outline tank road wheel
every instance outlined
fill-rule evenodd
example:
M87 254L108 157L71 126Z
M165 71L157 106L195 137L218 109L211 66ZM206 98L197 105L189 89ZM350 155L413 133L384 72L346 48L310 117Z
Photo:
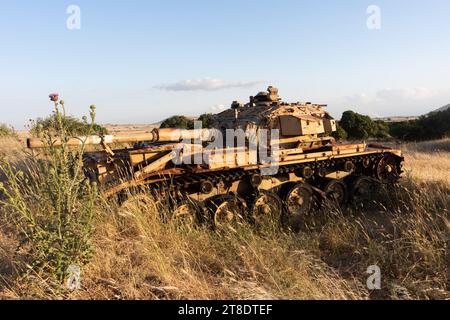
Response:
M221 230L228 228L234 229L232 228L237 225L242 223L247 214L247 206L245 202L241 199L233 195L225 195L214 197L207 201L207 209L210 211L214 228Z
M281 219L281 215L283 210L283 206L281 198L275 193L268 191L261 190L254 198L250 210L250 216L251 222L255 224L258 227L266 226L279 223Z
M308 184L300 183L293 186L287 193L285 199L285 217L284 222L289 226L293 228L293 230L298 231L300 227L303 220L303 217L309 213L311 209L313 201L313 193L312 189Z
M196 226L201 223L201 218L200 214L201 210L201 205L197 202L191 199L187 198L182 198L176 202L173 206L172 211L172 220L178 224L186 227L192 230Z
M397 167L399 166L398 165L395 159L391 156L386 156L381 159L378 162L376 166L375 175L376 173L376 178L381 182L385 184L396 183L398 180L400 176Z
M351 197L353 201L357 202L361 202L370 199L375 192L375 185L374 180L370 178L365 176L361 176L359 177L355 177L355 178L351 183Z
M340 207L344 205L347 201L348 197L347 187L345 183L340 180L334 180L329 182L326 186L324 190L326 197L329 203L336 205Z

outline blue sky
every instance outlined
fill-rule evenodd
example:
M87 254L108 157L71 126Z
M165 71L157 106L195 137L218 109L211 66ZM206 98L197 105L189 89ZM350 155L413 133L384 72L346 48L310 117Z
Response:
M351 109L374 116L423 114L450 102L450 2L446 0L375 0L281 1L249 0L168 0L132 0L126 1L86 0L0 0L0 98L1 122L12 124L19 129L30 119L50 114L51 106L47 99L48 92L60 92L73 115L79 116L87 112L90 104L97 104L99 122L105 123L152 123L174 114L192 115L219 110L237 99L244 101L270 84L278 86L282 97L291 101L309 101L328 104L330 112L338 118L343 110ZM66 26L68 5L78 5L81 11L81 30L69 30ZM369 5L377 5L381 10L381 30L368 30L366 22L369 17L366 11Z

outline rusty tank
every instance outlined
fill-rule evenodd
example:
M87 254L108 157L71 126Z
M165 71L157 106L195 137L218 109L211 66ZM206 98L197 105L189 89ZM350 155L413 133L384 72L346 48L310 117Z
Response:
M185 217L187 221L198 222L210 221L215 227L245 220L256 224L265 223L268 219L295 227L301 223L304 215L309 214L317 202L344 205L350 201L361 201L371 197L376 184L393 184L398 181L402 172L402 151L379 145L360 143L338 143L333 136L337 123L326 110L326 105L297 102L293 103L283 102L276 88L270 87L265 91L251 97L248 103L233 102L229 109L213 116L210 128L197 127L193 130L173 129L155 129L148 133L79 137L75 137L66 142L69 146L90 145L102 146L101 150L84 153L85 175L92 181L97 183L106 198L116 196L122 200L138 191L159 198L170 198L170 210L175 218ZM27 140L28 148L45 148L47 143L35 137ZM56 139L52 145L57 145L61 142ZM125 145L119 148L113 146Z

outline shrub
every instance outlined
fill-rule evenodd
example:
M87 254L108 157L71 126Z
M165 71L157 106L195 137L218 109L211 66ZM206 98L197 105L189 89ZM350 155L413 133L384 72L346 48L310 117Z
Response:
M168 128L189 129L194 129L194 120L190 119L185 116L173 116L163 121L160 127L163 128ZM206 113L201 115L200 115L198 119L196 120L202 123L202 128L211 128L213 121L214 114Z
M206 113L201 115L200 116L197 120L202 122L202 127L205 128L211 128L214 120L214 115L210 113Z
M97 135L102 136L108 134L108 130L104 127L100 125L93 123L93 124L88 122L87 117L80 120L70 116L63 115L61 119L61 125L64 126L66 133L72 136ZM45 132L54 135L58 135L58 130L59 120L57 119L58 115L57 114L53 114L48 117L43 119L41 118L31 122L30 133L34 136L39 136L40 133Z
M389 126L386 122L382 121L375 121L376 130L375 135L376 138L381 139L387 139L391 137L389 131Z
M23 247L27 249L28 261L25 266L38 273L44 273L60 281L66 277L69 266L74 265L80 266L89 261L93 251L91 244L92 222L97 195L95 184L91 184L85 177L83 170L83 154L85 150L85 145L76 150L67 147L67 141L75 131L68 124L73 123L64 116L64 103L55 101L55 108L53 116L48 118L54 120L38 132L44 141L49 141L57 135L62 141L62 147L55 147L50 143L43 157L30 156L25 161L26 169L21 170L16 166L4 160L0 162L0 170L6 177L5 183L0 185L0 191L4 196L0 202L3 206L6 217L5 221L12 221L24 237ZM95 107L91 106L91 122L85 133L90 134L94 129Z
M193 129L194 127L194 121L184 116L173 116L163 121L160 127L163 128L169 128L188 129Z
M0 124L0 137L6 137L13 136L15 133L13 128L5 124Z
M337 130L334 132L333 132L332 136L338 140L346 140L348 138L348 134L347 133L338 122L337 126Z
M340 123L338 124L345 130L347 134L349 139L356 139L361 140L371 138L385 139L390 137L389 130L389 126L385 122L381 121L374 121L368 116L363 115L356 113L352 111L347 111L343 113Z
M418 120L395 123L390 125L390 134L399 139L410 141L419 141L439 139L446 137L450 134L450 109L439 112L434 112L426 116L421 116Z
M416 121L406 121L404 122L392 123L390 126L390 134L396 138L407 141L421 140L425 140L428 135L423 127Z
M349 138L354 139L366 139L375 136L377 130L375 123L371 119L371 118L367 116L361 115L352 111L347 111L343 113L340 123L339 123L342 127L347 133Z

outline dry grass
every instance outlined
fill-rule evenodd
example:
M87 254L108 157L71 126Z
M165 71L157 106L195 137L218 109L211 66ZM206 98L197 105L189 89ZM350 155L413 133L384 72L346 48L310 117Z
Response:
M406 172L414 179L418 181L437 182L450 186L450 139L421 143L416 143L405 145L403 148L406 155Z
M22 159L25 157L25 153L26 151L23 146L24 146L24 140L23 140L18 137L6 137L4 138L0 138L0 156L1 158L5 158L11 161L17 161Z
M59 283L44 275L24 271L21 263L25 258L24 248L20 246L21 239L8 221L0 220L0 298L139 299L365 299L372 298L395 299L419 298L424 299L438 299L449 298L450 180L450 140L446 141L402 146L406 153L407 176L398 190L381 190L378 199L361 207L351 207L344 210L321 210L307 219L302 232L298 234L271 230L256 232L249 226L244 226L235 232L217 234L205 227L193 230L171 223L164 223L164 214L138 205L120 209L113 203L101 203L97 208L94 242L96 251L93 261L82 269L82 290L69 292ZM367 266L380 265L383 275L383 291L368 292L365 287ZM14 161L20 161L23 154L17 142L0 141L0 151Z

